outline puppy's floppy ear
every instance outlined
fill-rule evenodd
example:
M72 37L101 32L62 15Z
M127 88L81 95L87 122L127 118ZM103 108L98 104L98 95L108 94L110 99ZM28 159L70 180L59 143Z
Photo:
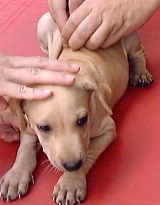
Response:
M108 98L109 99L111 92L111 90L109 86L107 85L105 85L105 87L100 85L99 86L96 91L96 93L100 101L109 115L112 115L113 113L111 109L107 103Z
M109 100L111 92L111 90L107 83L103 83L98 81L99 82L93 82L93 80L88 78L89 79L86 79L83 83L82 81L82 86L87 90L95 92L95 93L98 97L103 106L109 115L112 115L113 114L111 109L107 103L108 99Z
M22 131L26 130L27 126L26 117L25 119L24 112L22 106L22 100L11 98L10 98L8 103L9 105L10 110L18 117L20 125L20 130Z

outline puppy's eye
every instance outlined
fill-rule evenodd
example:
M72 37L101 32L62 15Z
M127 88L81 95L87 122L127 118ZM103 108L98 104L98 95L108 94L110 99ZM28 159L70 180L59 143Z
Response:
M51 131L51 130L50 126L46 125L41 125L39 126L38 124L37 128L42 132L47 133Z
M82 126L87 122L88 118L87 114L86 116L83 117L79 119L78 118L77 125L81 127Z

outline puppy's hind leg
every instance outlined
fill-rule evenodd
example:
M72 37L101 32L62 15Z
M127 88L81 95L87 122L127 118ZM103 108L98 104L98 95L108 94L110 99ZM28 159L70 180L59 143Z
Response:
M142 87L146 87L153 83L153 78L152 76L149 72L146 67L146 60L144 51L143 47L140 42L140 40L137 33L132 33L131 35L127 36L124 40L125 45L127 52L129 62L130 66L130 84L134 86Z
M29 135L23 132L21 135L21 142L17 155L16 160L14 164L10 170L0 179L0 196L1 200L5 200L7 201L14 200L26 194L30 181L34 182L33 181L32 172L34 171L36 164L36 155L37 149L36 151L37 137L35 136Z

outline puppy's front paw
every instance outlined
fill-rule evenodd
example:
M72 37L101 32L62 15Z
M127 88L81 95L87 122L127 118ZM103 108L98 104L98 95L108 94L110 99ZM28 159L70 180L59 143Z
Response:
M24 195L25 195L28 189L28 186L31 180L33 183L33 175L32 177L29 173L21 172L20 170L14 169L13 168L7 172L0 180L0 196L1 200L4 200L9 201L17 199L15 198L19 198Z
M53 193L53 200L59 205L73 205L77 202L80 203L84 200L86 193L86 178L84 174L82 175L77 174L79 173L73 172L69 172L71 173L65 172L60 178L56 185L55 185Z
M153 78L152 76L147 69L140 71L132 70L130 73L130 84L134 86L141 87L146 87L152 84L153 82Z

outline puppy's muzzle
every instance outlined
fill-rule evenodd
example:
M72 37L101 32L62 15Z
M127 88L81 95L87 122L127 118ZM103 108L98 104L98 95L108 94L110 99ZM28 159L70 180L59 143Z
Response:
M62 165L65 169L65 170L69 171L69 172L78 170L81 166L82 164L82 160L77 160L79 161L70 162L62 164Z

